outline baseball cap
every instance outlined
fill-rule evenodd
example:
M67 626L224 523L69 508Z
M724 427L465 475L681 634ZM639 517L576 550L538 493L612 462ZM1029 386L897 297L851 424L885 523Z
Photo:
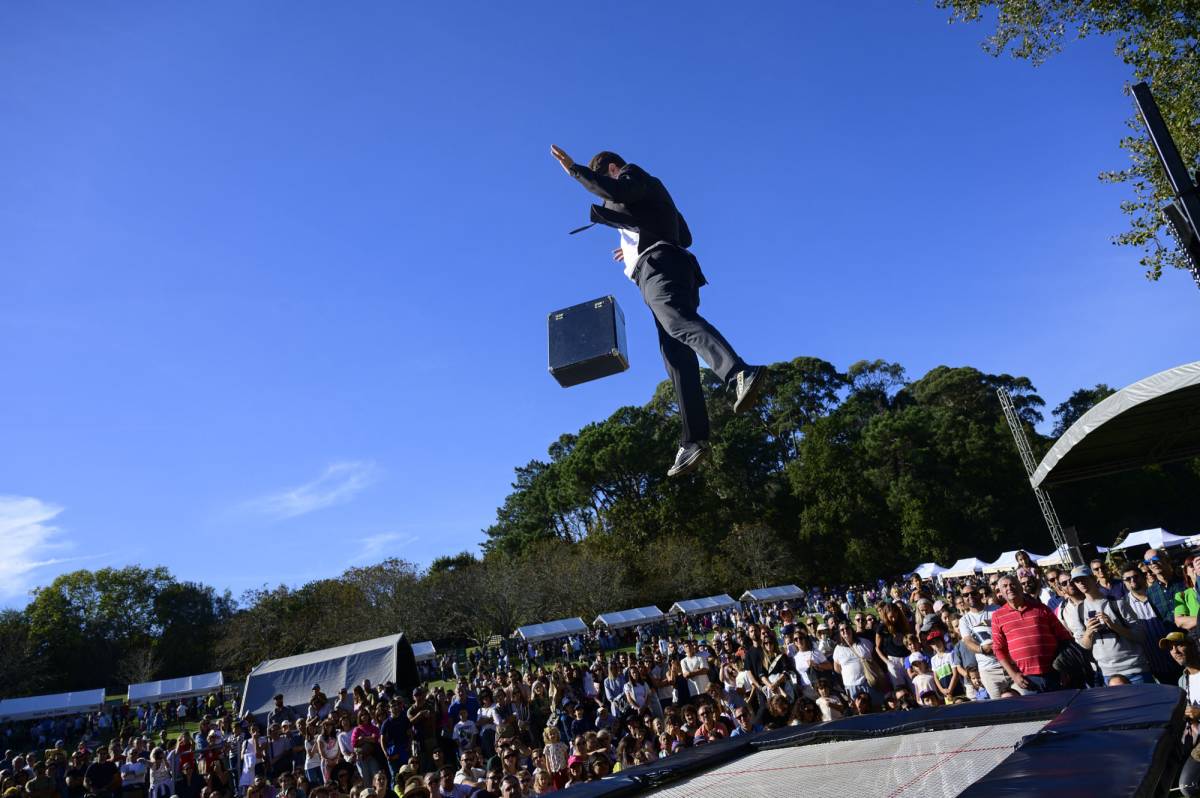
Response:
M910 657L910 662L922 662L927 661L926 657L921 652L915 652Z
M320 687L319 683L314 683L311 689L314 691L319 691Z
M1159 640L1158 644L1161 649L1166 650L1177 644L1186 642L1187 638L1185 633L1179 631L1175 631L1168 634Z
M1073 580L1081 578L1094 576L1092 570L1087 565L1080 565L1072 568L1070 574L1070 578Z
M940 612L946 605L942 600L938 600L933 603L933 608L935 612Z
M939 629L934 629L925 634L925 640L930 641L943 638L943 632Z

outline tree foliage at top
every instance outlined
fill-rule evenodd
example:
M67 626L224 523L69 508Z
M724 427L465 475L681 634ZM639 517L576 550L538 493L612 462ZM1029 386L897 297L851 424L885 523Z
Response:
M1115 52L1132 70L1133 82L1147 81L1185 162L1195 171L1200 161L1200 0L936 0L937 7L950 10L952 20L971 22L994 17L996 28L983 44L986 51L996 56L1006 52L1037 64L1061 50L1066 39L1099 36L1115 40ZM1141 261L1149 278L1158 280L1165 267L1188 268L1186 257L1169 233L1160 209L1174 194L1137 112L1127 121L1131 133L1120 141L1131 157L1131 165L1124 169L1102 171L1099 178L1105 182L1130 184L1134 197L1121 203L1122 210L1129 216L1129 229L1115 236L1114 242L1142 249Z

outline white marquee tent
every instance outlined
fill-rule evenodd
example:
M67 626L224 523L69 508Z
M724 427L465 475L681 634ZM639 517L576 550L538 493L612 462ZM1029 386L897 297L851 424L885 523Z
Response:
M430 660L436 657L437 651L432 641L424 641L412 645L415 662L421 662Z
M734 608L738 607L738 602L725 593L719 595L676 602L669 610L670 614L694 615Z
M603 625L611 629L616 629L643 624L655 623L664 620L665 614L656 606L648 606L639 608L601 614L594 620L593 625Z
M1018 550L1013 550L1002 553L996 561L986 564L983 570L984 573L994 573L1004 571L1014 571L1018 566L1016 559L1016 554ZM1046 557L1046 555L1039 555L1024 549L1034 563Z
M743 593L740 600L746 602L768 603L798 599L804 595L803 591L794 584L772 587L748 590Z
M267 661L254 668L247 676L240 713L249 711L258 716L265 716L274 705L273 695L283 693L285 705L295 708L305 706L310 699L312 685L319 684L328 696L334 694L338 689L360 683L367 678L374 684L397 681L402 633L351 644Z
M1131 532L1122 543L1111 548L1115 550L1119 550L1140 548L1144 549L1153 548L1163 548L1185 543L1189 537L1174 534L1159 528Z
M105 689L100 689L0 700L0 720L17 720L41 718L96 711L103 708L105 703Z
M931 579L935 577L943 575L948 569L932 562L927 562L919 565L911 572L904 576L909 576L914 573L918 575L923 579Z
M588 627L581 618L575 617L542 623L523 626L517 629L515 633L521 637L527 642L536 642L566 637L573 635L587 633Z
M222 672L215 672L206 674L128 685L128 700L130 704L152 703L159 701L207 694L221 689L224 683Z
M982 573L987 564L983 561L973 557L958 560L940 575L944 578L964 577Z

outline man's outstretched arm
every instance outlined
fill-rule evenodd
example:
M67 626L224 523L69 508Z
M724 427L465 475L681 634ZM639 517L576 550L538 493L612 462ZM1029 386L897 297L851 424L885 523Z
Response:
M551 153L569 175L573 177L591 193L603 199L624 204L636 201L644 194L646 188L644 180L636 179L628 173L617 179L597 173L584 165L574 162L566 152L556 145L551 145Z

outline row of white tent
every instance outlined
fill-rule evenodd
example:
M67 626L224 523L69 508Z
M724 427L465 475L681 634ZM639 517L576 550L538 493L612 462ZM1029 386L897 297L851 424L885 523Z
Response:
M593 622L593 626L603 626L611 630L664 621L670 616L690 616L738 608L742 602L766 603L797 599L805 594L795 584L748 590L737 601L727 594L723 594L675 602L666 613L654 605L601 614ZM580 617L574 617L519 627L513 634L530 643L562 638L587 632L590 628Z
M1006 551L994 562L985 562L976 558L962 558L947 568L934 563L922 563L907 575L916 574L924 579L939 578L952 578L1014 570L1018 567L1016 557L1018 550ZM1104 553L1114 550L1164 548L1182 545L1193 546L1200 545L1200 535L1188 536L1177 535L1160 528L1132 532L1125 540L1111 548L1097 547L1097 551ZM1069 564L1064 554L1060 550L1048 555L1038 555L1025 550L1033 561L1042 567Z
M98 689L0 700L0 720L17 720L52 717L96 711L104 707L106 700L106 691L102 688ZM205 674L128 685L127 701L132 704L142 704L204 695L222 688L224 681L221 671Z

